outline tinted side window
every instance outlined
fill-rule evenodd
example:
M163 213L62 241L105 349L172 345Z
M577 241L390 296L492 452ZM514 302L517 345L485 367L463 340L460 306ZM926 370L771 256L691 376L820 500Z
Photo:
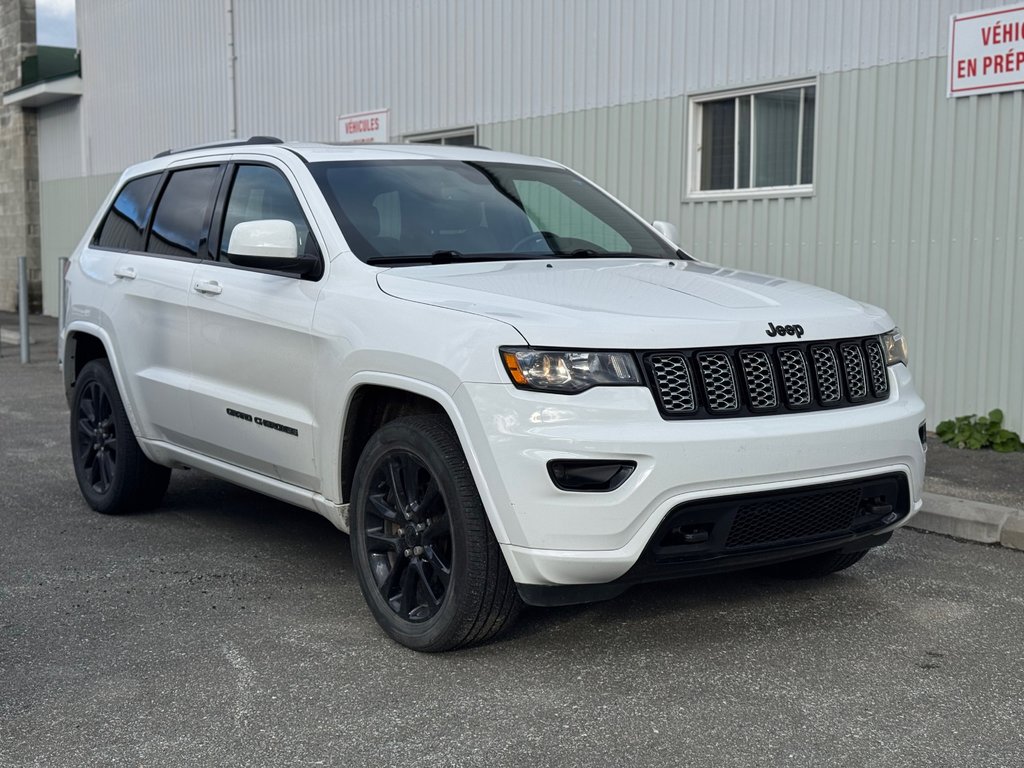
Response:
M121 250L141 251L143 247L143 236L150 202L160 178L160 173L131 180L119 193L94 239L94 243L97 247Z
M157 254L184 257L197 257L206 219L221 173L221 167L212 166L186 169L172 173L157 206L147 247L148 252Z
M288 181L275 169L264 166L244 166L239 166L231 189L225 214L223 231L220 241L220 258L227 261L231 235L237 224L249 221L268 219L281 219L290 221L296 226L299 253L314 252L315 245L312 241L309 228L299 203Z

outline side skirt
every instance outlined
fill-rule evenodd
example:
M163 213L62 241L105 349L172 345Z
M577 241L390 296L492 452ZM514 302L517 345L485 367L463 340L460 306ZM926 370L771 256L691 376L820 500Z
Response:
M177 468L193 468L248 489L317 513L328 519L335 527L345 533L349 532L348 505L331 501L320 494L189 450L161 441L139 440L147 455L156 463Z

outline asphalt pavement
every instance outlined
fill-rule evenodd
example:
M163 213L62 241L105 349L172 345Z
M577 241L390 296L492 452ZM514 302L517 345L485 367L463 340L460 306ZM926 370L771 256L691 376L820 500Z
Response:
M118 518L93 514L80 498L67 453L67 412L52 352L41 339L28 366L17 363L17 348L4 343L0 360L0 702L0 766L214 766L255 765L618 766L1024 766L1024 552L904 529L851 570L814 582L790 582L743 574L637 587L617 600L586 606L528 611L510 634L482 647L433 657L409 651L388 640L372 621L353 576L347 538L320 517L195 472L175 472L164 505L154 512Z

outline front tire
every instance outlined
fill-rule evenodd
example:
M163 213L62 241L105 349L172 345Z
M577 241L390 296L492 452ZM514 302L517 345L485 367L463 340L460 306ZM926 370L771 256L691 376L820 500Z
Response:
M513 622L521 607L519 596L487 518L464 455L447 419L433 414L401 418L385 424L369 441L360 458L355 472L350 522L350 540L356 573L366 602L378 623L392 639L414 650L434 652L480 643L496 635Z
M119 514L152 507L158 504L167 488L171 470L150 461L142 452L132 430L107 359L97 359L86 364L77 378L71 408L70 431L72 458L76 476L83 496L93 509L103 514Z

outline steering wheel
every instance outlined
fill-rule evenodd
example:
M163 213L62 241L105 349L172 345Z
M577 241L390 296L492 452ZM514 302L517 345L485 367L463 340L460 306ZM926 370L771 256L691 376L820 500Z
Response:
M551 248L550 241L556 239L557 235L548 231L533 232L517 241L512 248L512 252L520 252L524 251L535 250L534 248L527 248L528 245L543 245L552 250Z

